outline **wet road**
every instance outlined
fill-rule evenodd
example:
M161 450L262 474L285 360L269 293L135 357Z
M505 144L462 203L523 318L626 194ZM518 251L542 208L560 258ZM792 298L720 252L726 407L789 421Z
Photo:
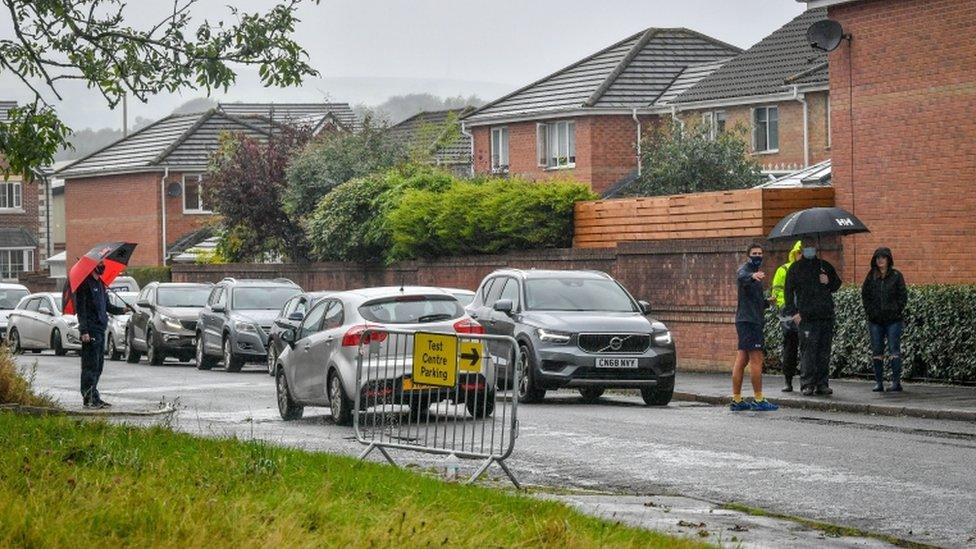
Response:
M510 464L523 483L594 488L634 494L681 494L716 501L738 501L771 511L851 526L933 544L962 547L976 547L976 425L969 423L785 410L764 414L732 414L723 408L693 403L674 403L666 408L645 408L637 397L611 396L594 405L583 404L573 392L559 392L543 404L520 406L520 437ZM361 450L350 429L331 425L326 409L308 408L303 420L286 423L278 417L272 379L257 367L238 373L197 371L191 364L150 367L144 361L137 365L109 362L100 387L104 398L116 404L116 409L150 409L161 401L178 401L175 428L213 436L233 435L310 449L358 454ZM23 366L36 365L36 385L68 406L78 406L78 357L20 356ZM439 459L402 453L396 456L401 461L433 466Z

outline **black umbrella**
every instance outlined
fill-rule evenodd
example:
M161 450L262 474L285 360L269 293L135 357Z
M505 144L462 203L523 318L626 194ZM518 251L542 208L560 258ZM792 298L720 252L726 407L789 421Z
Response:
M795 212L786 216L776 225L768 236L768 240L793 239L801 239L805 237L817 237L833 235L848 235L869 232L868 228L857 218L852 214L840 208L832 207L816 207Z

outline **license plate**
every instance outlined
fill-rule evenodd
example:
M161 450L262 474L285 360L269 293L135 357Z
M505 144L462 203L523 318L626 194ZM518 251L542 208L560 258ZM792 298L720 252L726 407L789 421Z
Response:
M438 389L439 387L435 386L416 383L415 384L411 378L404 378L402 381L402 390L405 391L421 390Z
M630 368L634 369L638 368L638 358L598 358L596 361L596 368Z

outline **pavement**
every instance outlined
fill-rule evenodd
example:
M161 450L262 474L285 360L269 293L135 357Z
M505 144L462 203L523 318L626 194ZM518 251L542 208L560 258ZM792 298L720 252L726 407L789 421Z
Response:
M969 387L924 383L903 383L904 392L872 393L874 382L865 380L830 380L833 395L806 397L799 393L798 380L794 382L795 391L791 393L780 392L785 383L782 376L766 375L763 380L764 396L770 401L783 407L823 411L839 411L852 413L976 422L976 387ZM680 372L676 379L675 399L725 405L731 401L731 374L691 373ZM743 397L750 398L753 392L747 374L743 388Z
M972 475L976 446L976 422L785 408L777 412L731 412L724 406L679 400L666 407L645 407L636 394L608 394L596 404L585 404L576 391L551 392L541 404L519 406L519 438L508 464L522 483L593 514L700 538L726 546L763 547L802 546L839 547L884 545L884 540L836 537L789 521L768 523L746 514L729 514L722 504L735 502L781 515L795 516L938 546L976 548L976 475ZM273 380L256 364L241 372L203 371L173 362L155 368L143 363L108 362L99 387L105 399L115 404L113 412L156 410L163 401L177 408L165 423L176 429L204 436L252 439L314 451L358 455L363 449L349 428L333 425L327 409L307 408L303 420L284 422L277 413ZM35 369L35 386L71 409L80 409L78 357L56 357L47 353L17 357L23 367ZM443 458L412 452L392 452L399 464L432 471L444 468ZM507 487L501 472L494 466L486 483ZM135 417L123 420L137 424L160 423L159 417ZM469 476L479 464L464 460L459 474ZM698 379L690 374L679 374L679 387L683 378Z

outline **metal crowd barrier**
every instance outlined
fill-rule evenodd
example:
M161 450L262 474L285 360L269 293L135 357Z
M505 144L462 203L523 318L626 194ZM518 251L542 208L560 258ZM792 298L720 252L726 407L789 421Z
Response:
M354 429L357 440L368 447L359 458L364 458L376 449L392 464L397 465L386 449L408 450L483 461L467 483L474 483L493 463L497 463L516 487L521 486L504 461L511 455L518 432L517 409L517 389L521 373L517 367L519 349L515 339L507 336L424 332L370 327L362 333L357 364L357 388L355 398Z

